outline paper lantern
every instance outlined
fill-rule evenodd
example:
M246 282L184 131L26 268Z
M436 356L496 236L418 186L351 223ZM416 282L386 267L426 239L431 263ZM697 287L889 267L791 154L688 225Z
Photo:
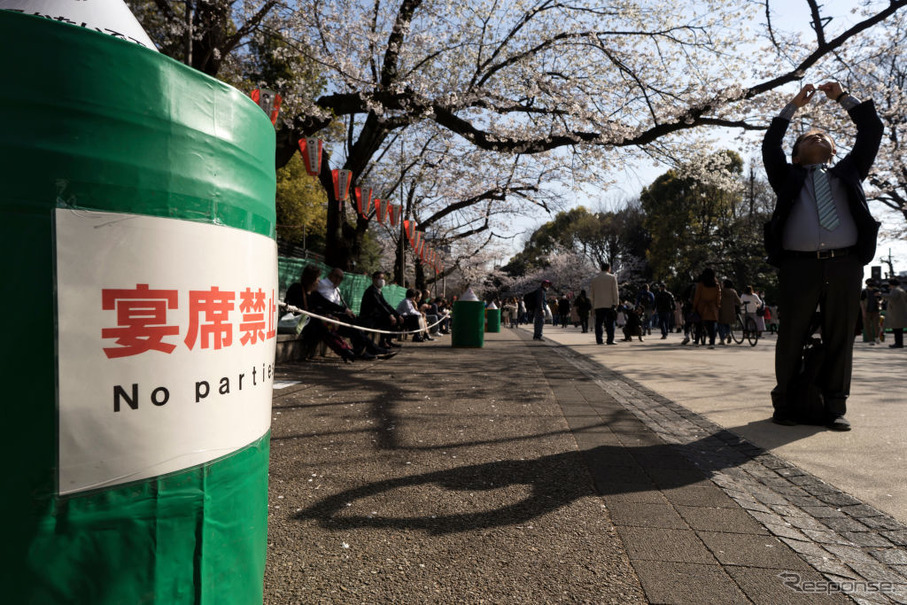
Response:
M392 227L396 227L398 223L401 205L388 204L387 208L387 212L388 218Z
M267 89L255 89L251 91L250 96L265 112L269 117L274 126L276 123L282 99L280 95L274 91Z
M355 187L354 192L358 213L362 217L367 219L371 208L371 204L372 188L365 188Z
M315 138L305 138L298 141L300 150L305 166L307 173L312 176L316 176L320 174L321 170L321 164L323 144L322 140Z
M349 189L351 180L352 172L348 170L338 169L334 169L332 172L332 177L335 197L342 208L342 204L348 197Z

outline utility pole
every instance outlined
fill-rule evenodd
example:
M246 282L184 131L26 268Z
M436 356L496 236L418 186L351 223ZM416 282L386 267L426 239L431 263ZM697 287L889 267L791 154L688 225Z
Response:
M889 269L887 278L889 279L896 276L893 267L893 259L891 253L891 248L889 248L889 253L887 259L884 256L879 259L880 262L887 264Z

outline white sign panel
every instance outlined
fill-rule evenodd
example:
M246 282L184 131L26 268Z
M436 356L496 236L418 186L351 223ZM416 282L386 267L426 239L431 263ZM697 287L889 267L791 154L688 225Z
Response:
M0 0L0 9L44 17L56 21L83 27L136 43L152 50L157 50L154 44L123 0Z
M242 230L189 221L125 214L59 209L55 213L58 346L59 492L69 494L165 474L214 460L260 439L269 430L276 338L277 249L273 239Z

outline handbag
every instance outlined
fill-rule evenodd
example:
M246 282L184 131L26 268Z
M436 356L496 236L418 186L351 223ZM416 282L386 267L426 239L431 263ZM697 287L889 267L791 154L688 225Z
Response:
M686 318L689 323L700 323L702 320L700 314L696 311L691 311Z
M766 312L765 306L764 305L756 308L756 315L760 317L764 317Z

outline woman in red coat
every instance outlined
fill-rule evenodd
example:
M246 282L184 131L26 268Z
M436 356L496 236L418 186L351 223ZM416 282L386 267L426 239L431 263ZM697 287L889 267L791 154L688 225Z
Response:
M716 330L721 303L721 290L717 279L714 270L710 268L705 268L698 281L694 297L693 307L700 317L704 328L709 336L709 348L714 348L716 337Z

